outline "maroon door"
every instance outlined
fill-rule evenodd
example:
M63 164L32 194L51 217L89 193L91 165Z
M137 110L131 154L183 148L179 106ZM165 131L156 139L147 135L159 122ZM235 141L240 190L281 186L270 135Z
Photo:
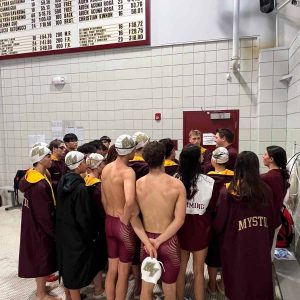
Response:
M233 145L238 151L239 133L239 110L215 110L211 111L183 111L183 141L184 145L189 144L189 139L188 135L190 130L195 129L200 130L202 134L201 145L210 150L214 150L216 146L208 145L203 145L203 134L215 134L218 128L227 128L231 130L234 134L234 140Z

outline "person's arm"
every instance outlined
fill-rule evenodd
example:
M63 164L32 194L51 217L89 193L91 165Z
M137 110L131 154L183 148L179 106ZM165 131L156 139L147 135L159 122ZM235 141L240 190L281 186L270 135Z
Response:
M97 234L97 230L95 225L94 223L94 219L92 213L93 208L92 203L92 199L90 199L90 196L87 189L83 183L80 183L80 184L74 194L74 212L72 212L76 215L74 216L81 231L86 239L86 240L90 241L96 238Z
M101 200L105 213L107 209L107 201L104 187L106 186L106 174L107 166L105 166L102 171L101 178Z
M220 192L216 207L216 215L213 223L213 227L217 234L221 234L224 232L226 225L228 217L229 209L227 195L228 192L226 188L224 187L223 187Z
M103 208L106 213L107 203L106 197L103 186L102 184L101 193L101 200L103 207Z
M229 159L227 163L226 164L226 168L231 170L234 171L234 169L238 153L237 154L237 150L232 147L228 149L229 157Z
M36 221L39 226L40 230L41 230L46 234L52 238L54 238L55 233L54 232L54 226L55 220L54 213L55 215L54 209L54 205L53 201L50 187L46 180L43 180L37 183L36 183L32 190L30 201L31 201L31 205L34 215Z
M126 225L128 225L132 216L133 208L134 210L135 200L135 189L136 179L135 172L131 169L130 169L126 171L124 179L124 186L125 204L124 208L123 215L120 216L120 221Z
M174 236L184 223L186 212L186 191L184 186L182 182L178 180L177 186L178 186L179 195L175 206L174 217L173 221L172 221L163 233L159 235L156 239L150 239L151 243L153 244L156 249L158 249L160 245L169 239L173 236Z
M207 174L208 172L213 170L214 168L212 166L211 161L212 153L208 150L206 150L203 154L203 160L201 164L201 169L204 174Z
M151 257L152 259L153 257L157 258L157 252L155 248L151 243L148 237L145 232L143 225L139 216L139 213L140 211L137 203L136 202L134 209L133 215L130 221L133 228L136 234L142 242L144 245L146 251Z

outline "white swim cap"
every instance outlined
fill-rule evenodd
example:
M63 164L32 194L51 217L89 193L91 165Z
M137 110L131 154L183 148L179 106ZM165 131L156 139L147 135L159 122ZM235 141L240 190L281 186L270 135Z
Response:
M91 169L95 169L100 165L104 158L101 154L95 153L91 153L86 160L87 166Z
M144 147L150 140L149 135L148 137L145 133L141 132L136 132L132 137L134 141L136 144L136 149L139 149Z
M68 152L65 158L65 162L69 169L73 170L77 168L81 163L84 159L84 154L78 151L71 151L69 152Z
M38 145L40 146L35 146L31 149L30 153L30 157L33 164L34 164L40 161L47 155L51 153L50 149L44 146Z
M134 150L136 145L134 141L131 136L127 135L128 134L123 134L116 139L115 146L118 155L124 156L129 154Z
M48 144L44 142L39 142L35 143L32 147L33 148L39 146L49 147L48 146Z
M143 281L151 283L156 284L157 282L160 278L162 273L161 262L159 262L156 258L152 258L149 256L144 259L142 263L141 268L142 279Z
M212 157L215 162L219 164L223 164L227 162L228 162L229 158L229 154L227 149L224 147L219 147L215 149L212 154Z

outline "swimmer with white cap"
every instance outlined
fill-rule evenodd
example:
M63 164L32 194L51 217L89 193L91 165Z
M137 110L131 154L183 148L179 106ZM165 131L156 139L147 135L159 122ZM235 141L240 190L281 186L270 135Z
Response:
M128 276L133 257L137 238L131 225L130 220L132 216L133 209L136 205L135 196L135 186L136 178L135 173L132 168L128 167L128 163L134 156L136 144L132 137L124 133L116 139L115 146L118 155L117 159L104 167L101 178L102 184L101 190L102 194L102 201L106 214L106 225L105 223L106 233L109 266L106 278L105 287L108 299L125 299L127 291L128 280ZM146 247L152 256L155 251L145 233L141 238L145 241Z
M142 177L136 182L136 197L138 205L131 220L132 226L137 233L145 229L147 235L151 243L155 248L157 252L157 259L161 261L166 271L162 273L162 286L165 300L171 300L176 299L176 282L180 268L180 248L176 234L179 229L183 225L186 212L186 194L184 186L182 182L174 177L166 174L164 169L165 147L162 143L154 141L147 144L143 151L143 156L149 167L149 174ZM152 260L142 267L142 284L141 299L152 299L152 294L158 270L156 262ZM141 260L145 259L149 255L142 244L141 251ZM142 214L143 224L142 224L139 216L140 212Z
M144 176L149 173L149 166L145 161L143 157L143 150L150 140L149 135L139 131L134 133L132 137L136 144L136 150L133 159L129 161L129 165L134 171L136 175L136 180ZM134 287L134 295L135 299L139 299L139 296L141 292L141 273L140 250L140 240L137 241L134 257L132 264L132 273L134 277L135 281Z
M87 172L88 174L84 177L86 187L88 191L93 209L94 223L97 227L99 234L98 238L95 244L96 250L97 248L98 257L96 265L96 268L98 272L93 281L94 287L94 299L101 299L105 297L105 292L103 288L102 279L102 272L107 264L107 258L105 230L105 213L101 201L101 176L102 170L104 166L104 158L101 154L97 153L91 153L86 160L87 168L88 166Z
M20 180L19 187L20 191L25 194L22 209L22 217L21 228L18 276L22 278L35 278L36 282L36 300L57 300L62 299L48 295L46 288L47 275L51 274L57 271L56 256L56 249L54 233L55 221L55 206L56 202L50 181L47 177L47 169L51 167L51 150L44 144L39 143L34 145L30 152L30 157L33 167L27 171L25 176Z
M95 221L95 206L90 198L89 192L86 186L82 175L86 173L88 167L86 161L86 156L82 153L78 151L69 151L65 158L65 162L70 171L63 176L60 181L58 187L58 196L56 214L56 245L58 261L58 270L62 277L65 289L65 300L80 299L80 289L90 284L100 270L99 261L99 252L97 246L99 231ZM102 291L100 285L99 290L96 285L97 293Z
M145 161L143 157L143 150L150 140L149 136L142 132L136 132L132 137L136 145L135 150L135 154L132 160L130 160L129 165L135 171L136 175L136 180L148 174L149 170L148 164Z
M226 147L217 147L212 153L211 164L214 169L206 174L215 180L214 183L213 193L209 203L210 211L213 212L212 216L215 216L215 212L221 189L227 184L232 181L234 176L234 172L226 168L226 164L228 163L229 159L229 153ZM208 279L207 290L211 294L219 290L224 292L224 285L222 276L221 272L221 280L217 282L217 275L221 267L221 262L219 244L219 236L214 232L211 233L210 240L207 255L205 261L207 266L209 281Z

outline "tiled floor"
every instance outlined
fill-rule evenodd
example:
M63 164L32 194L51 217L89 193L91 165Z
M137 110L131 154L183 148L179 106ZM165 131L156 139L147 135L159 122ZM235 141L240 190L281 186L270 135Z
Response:
M21 212L19 209L9 211L5 211L2 206L0 209L0 300L35 300L35 282L31 279L22 279L17 276L18 257L19 247L20 224ZM186 290L186 297L192 299L192 283L191 262L190 260L188 267ZM63 291L62 287L52 283L52 294L63 297ZM127 300L133 299L133 281L130 281L129 286ZM206 294L206 299L216 299L220 300L226 298L219 294L215 297L212 297ZM91 296L91 290L86 290L89 292L87 300L93 299ZM160 300L158 286L155 290L158 299ZM207 278L207 273L205 273L205 277Z

